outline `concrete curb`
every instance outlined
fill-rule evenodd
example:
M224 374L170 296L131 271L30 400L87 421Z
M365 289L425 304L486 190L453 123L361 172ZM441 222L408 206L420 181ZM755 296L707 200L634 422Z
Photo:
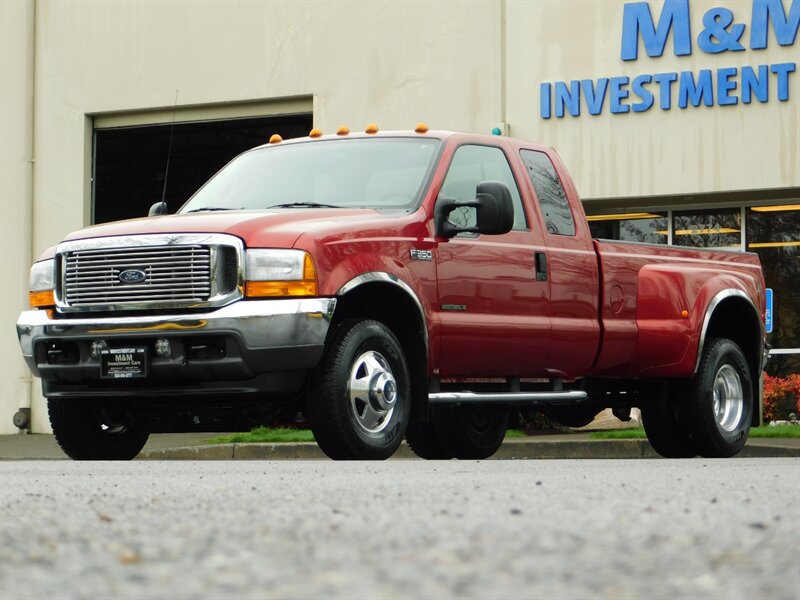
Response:
M493 460L534 459L627 459L660 458L645 440L588 440L574 441L562 440L516 441L504 444L492 458ZM273 444L230 444L208 445L142 451L138 458L142 460L316 460L327 458L315 443L277 443ZM750 442L738 456L743 458L766 457L800 457L800 447L773 445L764 445ZM392 459L417 459L405 443Z
M138 458L146 460L328 460L315 443L231 444L208 444L206 440L212 434L200 433L183 434L154 434ZM645 439L593 440L586 433L533 436L507 439L493 458L506 460L523 459L621 459L658 458ZM0 436L0 460L68 460L52 435L42 434ZM800 457L800 439L772 439L756 438L748 441L740 457ZM412 459L416 458L405 443L394 456L398 459Z

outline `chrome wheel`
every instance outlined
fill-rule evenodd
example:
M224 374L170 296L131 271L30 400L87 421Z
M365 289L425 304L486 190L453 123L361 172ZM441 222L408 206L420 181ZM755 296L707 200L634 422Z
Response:
M716 422L723 431L731 432L739 427L744 409L744 400L743 387L738 373L734 367L729 364L725 364L717 371L713 385L713 409Z
M381 322L361 319L349 319L334 324L322 359L313 376L308 392L305 409L317 443L327 456L336 460L384 460L392 456L402 442L410 419L411 399L411 380L403 348L392 331Z
M398 396L397 384L388 361L379 352L369 351L360 355L353 363L348 383L348 393L353 416L359 427L368 433L378 433L384 430L391 421Z

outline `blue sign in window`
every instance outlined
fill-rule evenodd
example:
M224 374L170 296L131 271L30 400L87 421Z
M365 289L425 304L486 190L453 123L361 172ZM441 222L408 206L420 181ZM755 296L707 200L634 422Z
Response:
M766 302L765 321L766 333L772 333L773 329L773 290L770 288L766 288Z

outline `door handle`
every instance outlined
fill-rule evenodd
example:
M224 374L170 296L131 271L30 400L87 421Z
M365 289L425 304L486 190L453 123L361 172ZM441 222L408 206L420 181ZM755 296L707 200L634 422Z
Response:
M547 281L548 277L547 270L547 256L545 252L535 252L535 267L536 281L540 281L542 282Z

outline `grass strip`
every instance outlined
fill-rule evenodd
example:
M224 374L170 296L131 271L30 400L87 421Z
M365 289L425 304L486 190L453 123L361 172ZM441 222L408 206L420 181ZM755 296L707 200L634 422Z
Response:
M250 432L235 433L230 435L217 437L207 440L207 443L216 444L241 443L285 443L314 442L315 438L310 430L304 429L262 427L253 428ZM506 437L525 437L524 432L517 430L508 430Z
M800 438L800 425L788 425L764 426L750 429L749 437L754 438ZM631 428L625 429L591 432L590 439L646 439L646 434L642 428Z
M235 433L230 435L217 437L207 440L210 443L215 444L238 443L283 443L314 442L315 440L312 432L306 429L262 427L253 428L250 432Z

